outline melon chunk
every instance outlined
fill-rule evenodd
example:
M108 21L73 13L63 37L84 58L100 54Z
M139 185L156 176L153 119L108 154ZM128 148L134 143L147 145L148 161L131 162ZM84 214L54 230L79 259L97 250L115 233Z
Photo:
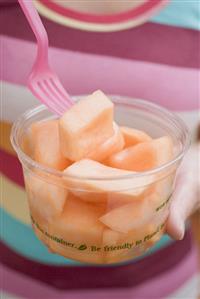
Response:
M160 212L165 209L166 209L167 206L169 206L170 197L173 191L173 185L174 181L175 173L171 173L166 177L157 181L150 187L150 191L151 195L149 197L150 204L151 204L155 211L156 212Z
M118 231L126 232L123 227L130 225L133 229L138 228L145 223L154 216L157 220L164 214L168 212L170 197L173 190L174 172L166 177L151 184L144 194L142 198L138 200L132 201L128 198L122 198L115 196L108 198L107 203L106 209L107 213L99 220L102 220L104 224ZM119 228L121 219L123 229ZM130 212L133 216L132 220L132 216L128 217ZM130 210L133 209L134 213ZM125 220L122 219L125 217Z
M125 199L118 197L112 197L107 200L107 213L99 219L106 225L112 229L119 232L127 232L131 229L138 229L151 219L154 217L158 219L166 213L168 214L169 203L173 188L174 174L171 174L166 177L151 184L147 190L139 200L132 201L126 197Z
M62 215L57 217L57 218L54 222L50 224L49 229L49 234L54 237L50 242L50 248L51 250L68 258L88 262L102 263L103 259L103 254L102 249L93 252L91 246L101 247L103 234L104 226L99 220L99 218L104 212L103 207L98 207L84 202L71 195L66 202Z
M54 168L58 170L62 170L67 167L71 163L61 154L60 144L58 124L58 120L49 120L51 121L37 122L32 124L30 131L30 135L29 140L31 136L33 147L33 151L34 159L38 162L46 166Z
M40 217L44 219L44 221L52 221L53 218L62 213L64 206L68 193L66 189L62 187L52 184L52 182L47 182L41 178L34 175L25 175L25 182L30 206L30 210L35 211L36 217Z
M88 154L92 152L114 134L113 125L113 104L104 94L104 93L98 90L91 95L86 97L75 104L67 111L64 114L61 118L59 122L60 137L61 143L61 147L63 155L70 160L77 161L83 158L87 157Z
M128 127L123 126L121 127L120 128L124 138L125 143L125 147L129 147L135 145L139 143L146 142L152 140L152 139L149 135L144 132L143 131Z
M154 245L161 237L165 228L165 224L168 214L167 209L164 213L157 215L151 220L147 223L139 228L132 230L127 233L118 232L108 228L104 230L103 237L103 245L105 250L105 254L104 259L105 263L121 262L123 261L132 259L140 255L146 250Z
M29 128L23 137L22 143L21 145L22 149L25 153L27 155L31 158L34 159L34 151L33 142L31 134L31 130Z
M103 244L105 252L105 254L104 259L105 263L118 263L132 258L137 256L139 254L138 249L135 245L136 241L136 240L140 240L142 238L142 234L141 230L139 235L134 231L132 231L128 233L123 233L117 232L107 228L107 229L104 230L103 237Z
M129 171L112 168L95 161L87 159L84 159L73 164L64 170L63 182L65 180L66 185L71 191L73 193L78 196L84 200L95 203L105 201L113 198L117 201L118 200L131 200L141 198L141 197L147 189L150 182L154 178L133 178L134 173ZM124 178L125 175L131 177ZM95 179L96 176L99 179ZM77 177L81 177L80 179Z
M148 142L140 143L134 146L126 148L126 149L111 156L106 163L107 164L112 167L134 171L146 171L159 166L170 161L173 157L173 146L171 138L167 136L165 136L158 139L153 140Z
M87 155L87 158L101 162L108 158L109 156L122 150L124 146L124 139L120 129L117 125L116 123L113 123L114 132L113 136L112 136L106 140L103 144L98 147L93 151Z
M148 198L144 198L146 199L132 201L132 202L121 206L117 208L113 209L101 217L100 220L103 224L115 231L125 233L129 232L131 230L139 228L147 223L153 216L155 214L152 209L150 205L149 206Z
M32 223L32 228L33 228L35 233L39 240L43 242L47 247L49 244L49 240L45 234L44 232L47 231L48 233L49 221L41 215L41 211L36 208L36 209L30 204L30 200L29 202L30 208L30 215Z
M129 233L122 233L114 231L110 229L105 229L103 235L103 245L105 249L105 254L104 259L105 263L117 263L132 259L142 254L147 249L155 244L160 238L163 233L163 230L157 229L160 227L153 224L148 224L143 227L139 229L130 231Z

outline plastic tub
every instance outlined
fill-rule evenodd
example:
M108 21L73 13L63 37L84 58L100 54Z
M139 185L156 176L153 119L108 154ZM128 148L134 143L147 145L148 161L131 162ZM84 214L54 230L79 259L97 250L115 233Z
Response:
M56 118L43 105L24 113L13 125L11 136L12 143L22 164L33 229L40 240L48 246L49 250L65 257L84 262L103 264L127 261L141 255L158 241L164 233L170 206L176 172L179 165L189 146L189 135L185 124L175 115L165 109L148 102L125 97L111 96L115 106L115 120L120 124L143 130L154 138L167 135L172 137L174 149L174 155L173 160L159 167L149 171L136 173L119 177L67 177L60 171L48 168L32 160L30 154L24 146L28 129L33 122ZM92 184L98 186L102 184L108 186L108 192L101 192L87 187ZM51 201L52 197L62 204L60 209L55 209Z

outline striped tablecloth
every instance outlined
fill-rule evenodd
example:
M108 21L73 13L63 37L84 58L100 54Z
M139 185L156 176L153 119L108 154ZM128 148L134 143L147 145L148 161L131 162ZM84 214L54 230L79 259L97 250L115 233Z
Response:
M9 295L24 298L38 299L43 298L75 298L123 298L127 297L136 299L145 298L194 298L197 291L197 254L191 234L187 232L184 240L175 243L166 236L144 257L125 265L104 267L88 266L68 260L56 255L50 254L47 250L37 239L31 229L21 169L20 165L9 143L9 135L11 124L22 112L38 103L25 86L28 74L34 61L36 49L34 37L18 5L6 2L1 8L0 24L1 36L1 91L2 99L1 132L3 137L1 141L2 200L1 205L1 244L0 248L2 283L3 293L5 297ZM199 73L199 41L198 20L199 14L197 1L177 1L173 1L162 12L147 23L139 27L123 31L111 33L102 33L86 32L67 28L43 18L44 24L48 32L51 46L49 55L51 64L60 76L64 85L71 94L90 93L96 89L101 89L106 93L125 95L149 100L164 106L178 113L186 122L194 133L199 118L198 113L199 89L198 85Z

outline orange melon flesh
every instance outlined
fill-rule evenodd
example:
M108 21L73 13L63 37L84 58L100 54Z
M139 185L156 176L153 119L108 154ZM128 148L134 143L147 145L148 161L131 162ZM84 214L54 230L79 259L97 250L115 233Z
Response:
M138 232L132 231L126 234L127 233L122 233L114 231L110 229L105 229L103 235L103 245L106 250L105 253L104 259L105 263L115 263L124 261L132 258L138 255L137 253L137 249L135 246L135 242L143 237L144 233L141 229L139 233ZM112 248L115 250L110 250ZM135 252L132 251L134 250Z
M46 245L48 246L49 244L49 240L45 234L45 233L43 232L48 231L49 223L49 221L43 217L38 209L33 207L30 203L30 199L29 201L30 210L30 214L32 221L32 226L34 230L35 233L39 239L40 240ZM38 224L40 228L39 230L38 228Z
M173 157L173 146L171 138L167 136L147 142L141 143L131 147L127 148L122 151L115 154L111 156L106 163L108 165L112 167L133 171L146 171L159 166L170 161Z
M147 223L139 228L138 229L132 230L127 233L118 232L108 228L104 230L103 237L103 247L108 246L106 247L112 246L116 250L109 250L105 251L104 259L105 263L121 262L126 260L131 259L141 254L146 249L154 245L161 237L165 229L165 226L161 227L166 221L168 214L167 210L157 215Z
M99 90L88 96L76 103L67 111L64 114L60 119L59 124L61 147L63 155L68 159L73 161L77 161L86 157L109 138L114 134L113 125L113 104L104 94L104 93Z
M136 229L146 224L154 215L154 214L150 205L147 199L142 199L144 200L138 200L132 201L132 202L113 209L101 217L100 220L104 225L110 228L115 231L119 232L126 233L134 229Z
M143 195L142 199L132 201L125 199L125 200L118 198L113 197L108 199L107 204L107 213L100 218L103 224L107 226L113 230L118 232L122 232L126 233L133 229L139 229L147 222L154 217L157 218L168 210L169 204L169 199L173 188L174 174L171 174L166 177L152 184Z
M30 129L28 130L27 131L23 137L21 146L23 151L24 151L26 155L27 155L31 158L34 159L33 145L31 133L31 130Z
M54 218L62 213L68 194L66 189L56 185L52 184L52 182L47 182L41 178L34 175L25 175L25 182L31 211L35 211L37 219L39 217L47 221L52 221Z
M33 151L34 159L38 162L46 166L54 168L58 170L62 170L66 168L67 166L71 164L69 160L68 160L62 155L60 147L60 143L58 125L58 121L56 120L51 120L49 121L39 122L33 123L30 129L30 135L29 140L31 137L31 141L33 145Z
M56 220L50 224L49 229L49 234L53 236L63 240L69 244L69 247L52 239L49 244L51 250L66 257L81 261L90 262L101 263L103 260L103 254L102 250L98 251L92 251L90 246L94 245L97 247L101 247L102 243L102 239L104 227L102 223L98 219L103 213L103 208L88 204L78 199L71 195L67 200L62 215L58 216ZM81 250L78 248L84 248Z
M152 139L149 135L144 132L143 131L128 127L122 126L120 128L124 138L125 143L125 147L129 147L135 145L139 143L146 142L152 140Z
M131 200L140 198L144 193L148 187L147 184L149 183L145 177L145 179L141 178L139 182L139 186L140 187L136 188L136 183L135 179L131 177L126 179L121 179L122 176L129 175L134 175L133 172L112 168L95 161L87 159L84 159L73 164L64 170L63 182L65 180L66 185L74 194L79 196L83 200L95 203L107 201L108 199L113 197L116 201L118 200ZM95 177L103 178L103 180L99 179L95 179ZM73 178L74 177L79 177L79 176L83 179ZM121 177L118 180L117 177ZM150 180L153 178L147 178ZM88 177L93 179L88 179Z
M164 178L160 180L159 180L153 184L152 185L149 189L151 189L149 193L151 193L151 195L149 197L149 201L152 207L155 211L155 212L159 212L164 209L167 207L165 206L169 206L169 203L170 197L173 191L173 186L175 175L175 173L171 173L171 174Z
M122 150L124 146L124 139L120 129L117 125L116 123L113 123L114 132L113 136L112 136L108 139L101 145L98 147L93 151L87 155L87 158L97 161L101 162L108 158L109 156Z
M144 252L144 249L147 249L155 244L160 238L164 231L162 230L157 231L159 225L152 224L148 224L143 227L137 230L133 230L126 234L114 231L110 229L105 229L103 235L103 247L108 249L111 245L114 250L109 250L105 251L104 259L105 263L115 263L124 261L132 259L140 255ZM139 245L139 241L143 242ZM150 236L149 240L147 236Z

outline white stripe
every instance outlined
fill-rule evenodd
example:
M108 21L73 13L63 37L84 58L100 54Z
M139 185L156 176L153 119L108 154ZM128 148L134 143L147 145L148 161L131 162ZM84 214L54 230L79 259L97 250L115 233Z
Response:
M200 274L196 274L198 275L193 276L184 286L180 288L168 297L165 299L197 299L200 294ZM187 269L184 270L187 271Z
M17 119L20 115L28 109L29 109L39 104L39 102L31 93L26 87L5 82L6 81L1 81L2 89L2 93L1 110L2 108L1 116L2 120L12 122Z
M3 299L22 299L22 297L18 297L17 295L17 297L13 295L6 292L2 292L2 290L0 294L2 296L0 298Z

